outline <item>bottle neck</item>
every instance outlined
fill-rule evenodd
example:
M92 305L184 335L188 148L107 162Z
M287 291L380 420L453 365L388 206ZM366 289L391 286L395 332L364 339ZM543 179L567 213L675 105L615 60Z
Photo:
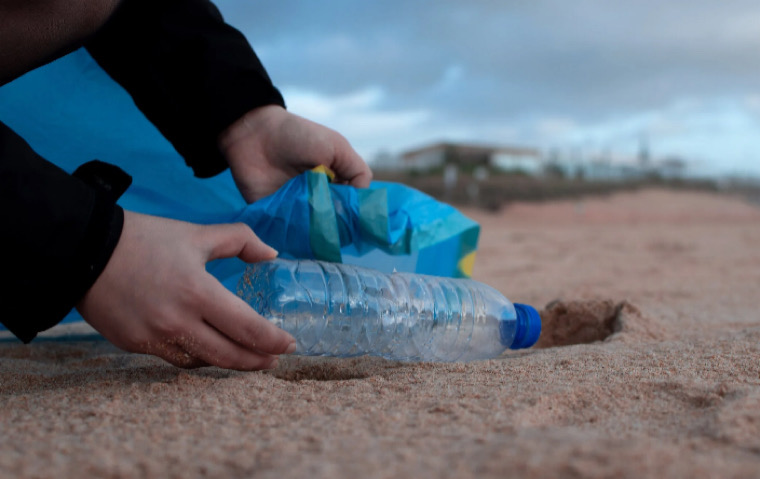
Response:
M536 309L531 306L523 304L516 303L514 304L516 315L516 322L514 338L509 346L510 349L519 349L528 348L534 345L537 341L540 335L541 329L541 319Z

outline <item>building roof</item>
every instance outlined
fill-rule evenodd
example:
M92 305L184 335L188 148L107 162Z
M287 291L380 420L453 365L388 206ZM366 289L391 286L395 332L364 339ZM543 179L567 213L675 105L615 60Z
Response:
M437 151L446 150L454 154L465 156L474 155L490 155L499 153L511 155L534 156L540 156L539 150L533 148L476 144L472 144L449 142L438 142L418 148L407 151L402 154L404 161L409 160L421 154Z

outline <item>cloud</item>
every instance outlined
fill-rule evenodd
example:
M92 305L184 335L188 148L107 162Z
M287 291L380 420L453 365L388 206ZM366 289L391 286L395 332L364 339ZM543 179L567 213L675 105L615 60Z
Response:
M760 123L755 96L739 101L716 100L712 101L680 100L659 108L597 122L582 123L566 117L537 117L521 121L508 121L442 119L425 110L403 110L385 111L375 109L384 103L385 94L378 86L344 95L326 95L294 88L284 88L292 111L329 126L344 134L364 158L371 161L379 151L391 150L397 152L429 142L448 140L541 147L545 150L558 147L563 155L584 154L587 158L611 154L620 159L635 158L643 141L656 159L674 156L687 160L692 175L705 176L722 172L760 175L760 164L754 160L756 151L760 151Z
M379 84L387 88L390 98L414 104L427 100L425 96L454 65L467 72L468 88L461 88L449 107L461 113L512 113L541 110L572 111L585 116L604 115L611 109L650 107L675 95L697 96L718 88L739 89L754 85L760 68L755 60L760 43L755 27L760 19L760 4L749 2L658 2L647 0L621 2L587 1L571 2L457 2L453 1L425 2L356 2L344 0L317 5L306 2L258 3L258 10L249 2L221 2L222 6L245 11L234 15L279 81L306 86L328 93L356 90ZM484 94L483 87L492 88Z
M752 93L746 97L745 101L748 108L754 113L760 115L760 93Z
M554 145L564 145L566 149L583 148L586 154L593 156L602 152L615 152L624 157L635 157L643 141L656 158L675 156L688 161L691 175L706 176L723 173L760 175L760 164L757 160L757 154L760 150L760 118L746 101L718 99L709 101L677 101L659 108L594 123L578 124L564 132L558 132Z
M296 87L285 86L281 89L288 100L288 107L290 111L332 128L344 135L360 153L368 160L387 145L384 139L393 138L398 139L410 134L414 137L420 126L429 120L430 112L425 110L377 110L378 106L383 103L384 93L378 86L341 95L326 95Z
M536 121L534 127L535 132L533 136L539 138L543 141L550 141L559 137L567 137L571 136L578 131L579 126L573 119L562 117L545 117Z
M242 30L258 52L275 82L284 89L289 105L299 107L366 145L384 142L391 148L436 138L508 141L545 147L565 141L607 143L612 149L634 149L643 134L692 155L695 151L714 152L725 165L751 161L760 148L744 136L760 137L756 119L760 106L757 86L760 70L757 54L760 49L760 3L750 0L719 2L711 0L631 0L615 2L600 0L557 1L477 0L470 2L443 0L360 2L354 0L255 2L247 0L219 0L218 4L229 21ZM359 101L355 104L308 104ZM720 141L743 144L741 154L734 145Z

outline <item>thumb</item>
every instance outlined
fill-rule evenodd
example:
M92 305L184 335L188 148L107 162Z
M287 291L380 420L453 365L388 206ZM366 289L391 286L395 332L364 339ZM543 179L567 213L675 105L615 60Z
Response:
M237 257L246 262L255 262L273 259L279 255L277 251L266 244L244 223L232 223L228 224L209 225L204 227L204 241L208 249L207 261L223 258Z

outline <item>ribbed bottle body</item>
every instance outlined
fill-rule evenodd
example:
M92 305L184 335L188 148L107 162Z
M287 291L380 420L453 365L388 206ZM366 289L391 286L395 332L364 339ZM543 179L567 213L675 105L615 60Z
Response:
M496 357L509 347L517 330L517 317L514 305L491 287L471 280L446 278L404 273L387 274L357 266L306 260L276 260L251 264L241 280L238 294L260 314L295 337L297 341L297 354L345 357L375 354L389 359L435 361L466 361Z

